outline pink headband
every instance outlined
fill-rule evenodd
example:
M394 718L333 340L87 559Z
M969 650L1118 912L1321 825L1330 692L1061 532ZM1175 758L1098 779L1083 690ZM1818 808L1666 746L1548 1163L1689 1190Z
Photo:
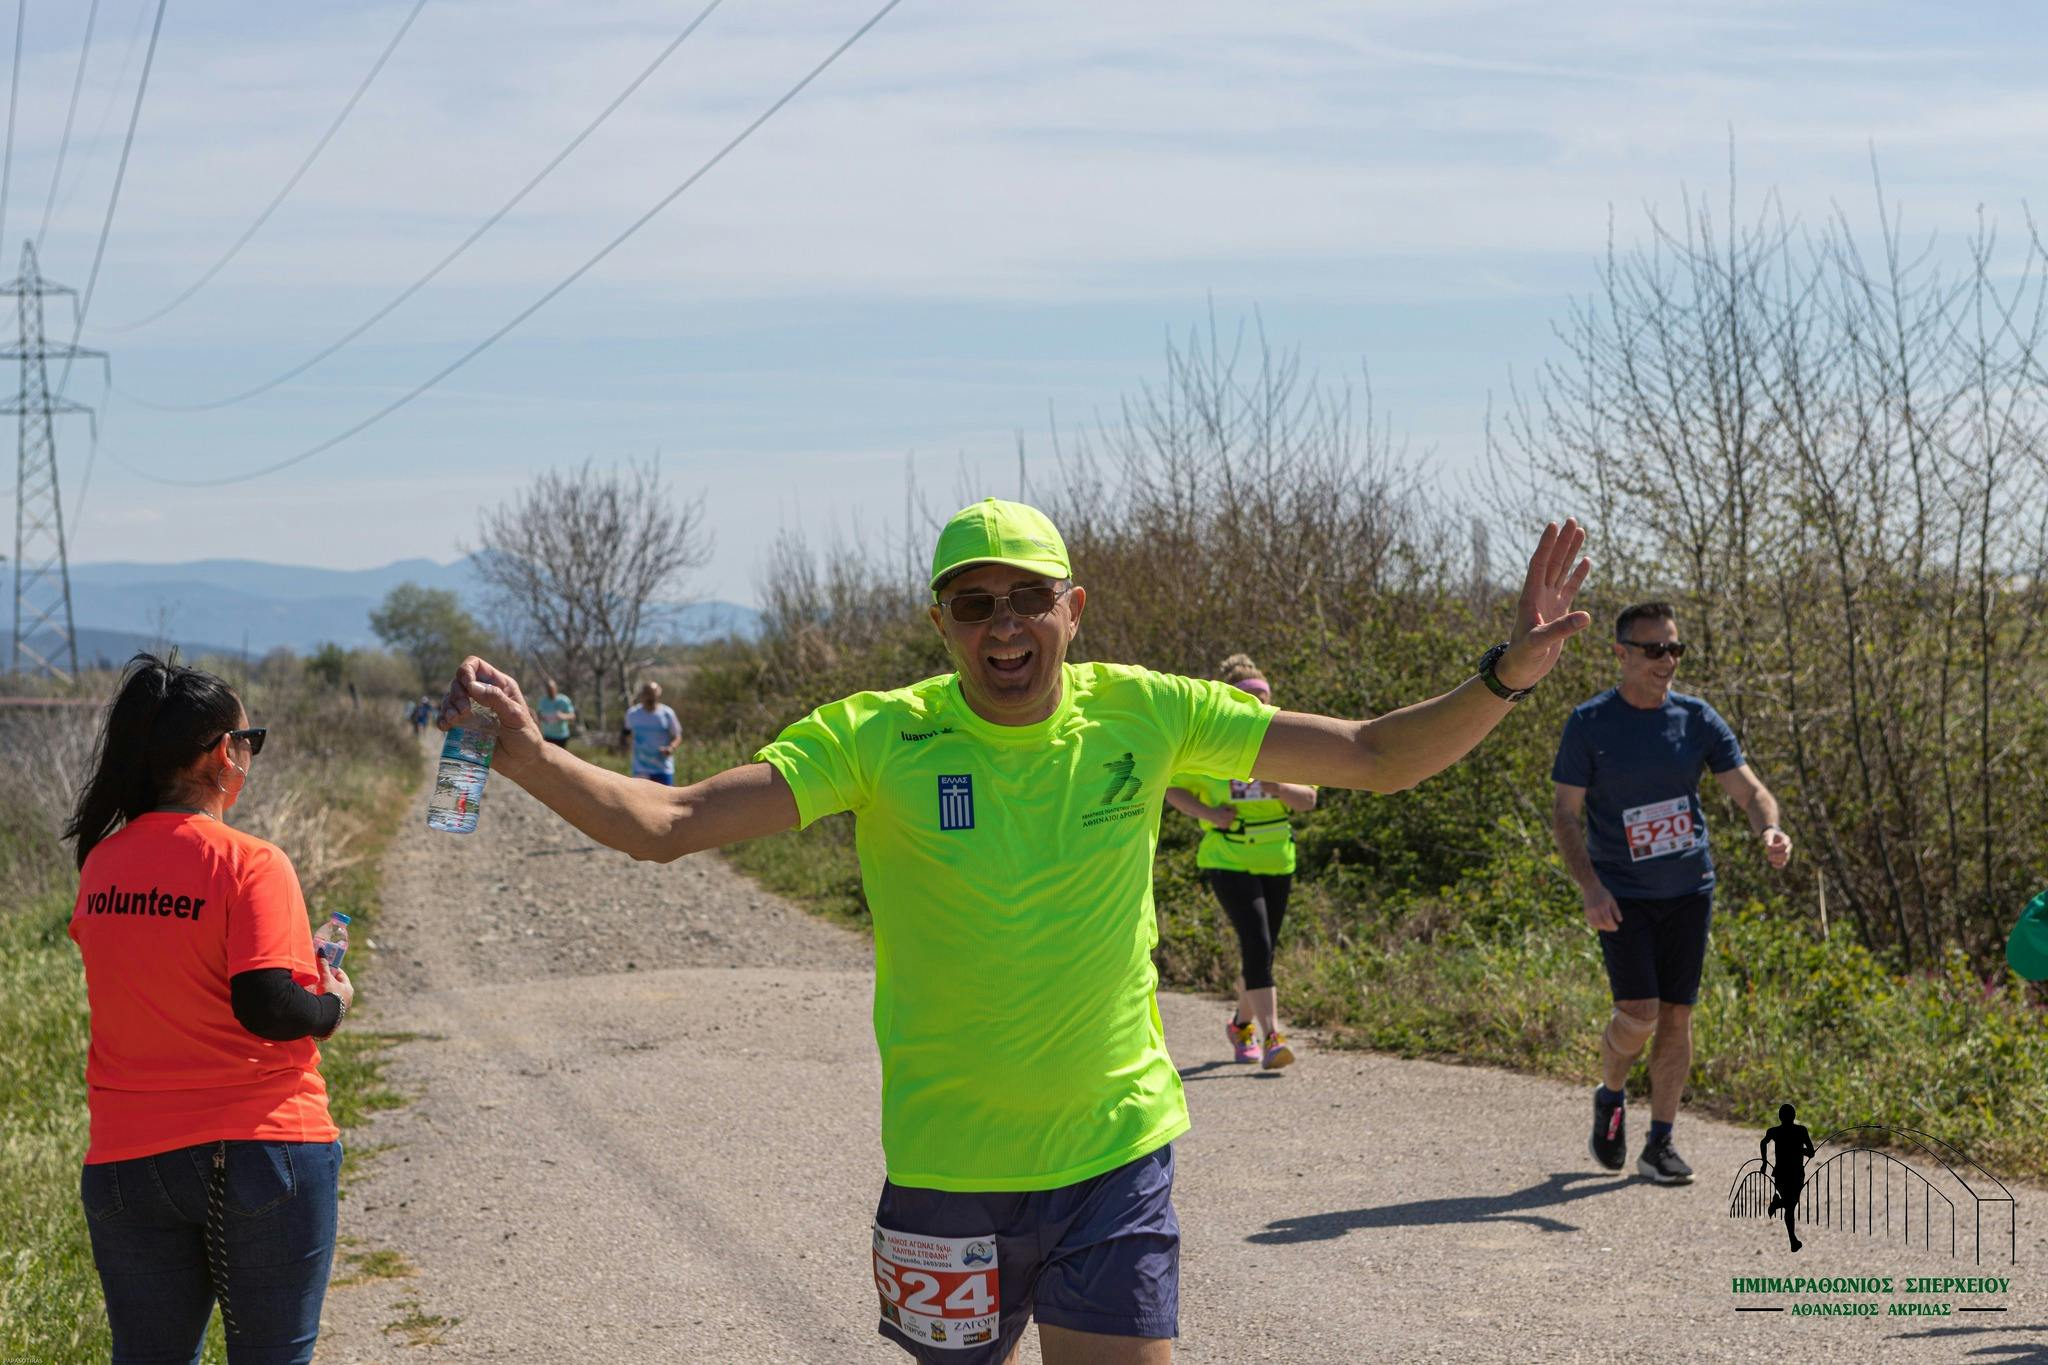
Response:
M1270 702L1271 694L1270 686L1264 678L1246 678L1234 684L1238 689L1249 693L1258 697L1262 700Z

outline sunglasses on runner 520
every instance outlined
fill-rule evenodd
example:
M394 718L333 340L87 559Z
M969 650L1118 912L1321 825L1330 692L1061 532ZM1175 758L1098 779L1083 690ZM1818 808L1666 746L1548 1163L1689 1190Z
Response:
M1654 661L1668 656L1674 659L1682 658L1687 647L1685 642L1655 642L1641 643L1624 639L1616 642L1622 645L1642 650L1646 658Z
M267 727L251 727L226 732L224 737L233 740L245 740L249 743L251 756L259 755L262 750L267 733Z
M1010 611L1017 617L1032 619L1046 616L1070 588L1032 587L1016 589L1005 595L997 595L986 592L964 592L951 597L943 605L955 623L972 624L986 622L994 616L997 602L1008 602Z

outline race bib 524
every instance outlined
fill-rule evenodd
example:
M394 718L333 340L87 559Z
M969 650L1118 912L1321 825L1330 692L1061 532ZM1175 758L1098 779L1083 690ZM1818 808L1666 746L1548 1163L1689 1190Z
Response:
M1639 861L1693 849L1699 844L1698 830L1688 797L1677 797L1670 800L1624 809L1622 816L1631 861Z
M999 1326L999 1285L995 1237L946 1238L891 1231L876 1225L873 1236L873 1265L882 1318L914 1339L942 1349L962 1349L994 1342Z

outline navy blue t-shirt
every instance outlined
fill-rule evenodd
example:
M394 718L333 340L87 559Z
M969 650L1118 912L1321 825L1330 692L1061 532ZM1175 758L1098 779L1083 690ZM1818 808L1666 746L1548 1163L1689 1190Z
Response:
M1660 708L1637 708L1612 688L1575 708L1566 722L1552 772L1553 782L1586 788L1589 857L1601 882L1613 896L1627 898L1676 898L1711 888L1714 876L1704 815L1697 793L1703 767L1719 774L1744 764L1737 736L1713 707L1701 698L1672 691Z

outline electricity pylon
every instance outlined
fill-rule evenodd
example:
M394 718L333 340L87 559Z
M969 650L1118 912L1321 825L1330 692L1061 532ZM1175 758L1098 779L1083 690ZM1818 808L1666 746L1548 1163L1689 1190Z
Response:
M23 242L21 276L0 287L0 295L19 299L19 342L15 348L0 348L0 359L20 360L20 389L11 402L0 405L0 414L18 414L19 422L13 628L10 670L19 674L25 666L69 684L78 670L54 435L54 415L61 413L93 413L91 408L51 395L46 363L50 356L70 361L91 356L105 362L105 353L45 339L43 298L54 295L76 296L75 290L48 282L40 275L33 243Z

